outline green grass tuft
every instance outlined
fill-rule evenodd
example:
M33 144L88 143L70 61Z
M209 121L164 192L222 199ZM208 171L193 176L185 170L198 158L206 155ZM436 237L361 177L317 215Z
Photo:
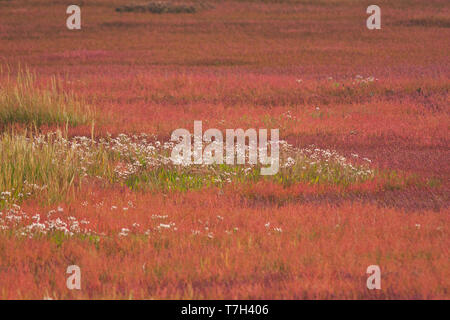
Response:
M39 86L34 74L27 70L25 71L19 71L16 77L11 78L9 74L6 75L0 74L4 80L0 87L0 128L4 128L14 124L22 124L28 126L40 127L44 125L52 126L57 125L75 126L88 123L94 119L94 113L86 103L71 93L65 92L62 88L61 82L55 78L52 78L50 84L46 86Z

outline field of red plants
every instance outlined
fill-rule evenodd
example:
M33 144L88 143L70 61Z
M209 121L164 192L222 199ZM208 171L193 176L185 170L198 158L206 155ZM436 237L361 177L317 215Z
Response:
M450 43L450 9L446 0L378 0L382 15L382 30L366 29L368 1L344 0L270 0L194 1L195 12L156 13L115 10L129 2L124 0L81 1L81 30L66 29L68 1L0 0L0 299L449 299L450 145L449 135ZM280 172L273 176L258 176L253 168L177 168L166 165L163 153L174 129L185 128L192 132L194 120L202 120L204 129L278 128L284 146ZM368 290L366 268L377 264L381 271L381 290ZM70 290L66 285L69 265L80 266L81 289Z

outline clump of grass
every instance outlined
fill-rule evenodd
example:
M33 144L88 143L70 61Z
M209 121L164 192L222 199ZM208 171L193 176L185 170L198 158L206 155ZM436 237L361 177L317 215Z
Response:
M2 151L0 155L0 188L1 192L0 205L5 205L16 202L16 200L28 197L33 194L45 195L50 199L56 199L63 193L67 191L74 182L79 170L76 165L77 154L73 151L61 152L61 145L57 144L55 140L46 141L45 143L32 137L27 137L27 134L14 134L4 133L0 138L0 148Z
M14 204L34 195L48 202L64 199L75 187L80 186L85 177L100 179L106 183L120 183L134 190L148 190L159 191L163 190L182 191L216 186L220 187L230 183L252 183L265 179L287 186L300 182L315 184L347 185L366 181L374 177L374 171L369 168L368 159L362 159L363 164L355 164L333 151L313 147L301 149L295 148L285 142L280 142L280 171L274 176L261 176L261 164L233 165L224 164L202 165L186 165L174 163L170 156L173 142L159 142L155 137L144 134L131 136L121 134L115 138L108 136L97 139L80 136L69 139L59 132L43 134L12 133L4 132L0 138L0 207Z
M63 199L78 185L85 176L107 176L107 162L103 161L105 156L103 148L95 148L95 152L86 152L85 145L70 141L63 137L61 131L53 133L34 135L29 132L17 133L4 132L0 137L0 208L19 202L24 199L34 196L49 203Z
M170 13L195 13L199 9L195 5L187 3L182 3L163 1L154 1L144 4L138 4L124 5L117 8L116 9L117 12L148 12L157 14Z
M64 91L59 80L52 78L49 85L45 86L39 86L35 75L27 70L25 71L19 71L16 77L12 78L9 73L5 76L1 75L4 79L0 86L0 128L4 128L13 124L21 124L28 126L39 127L43 125L64 125L75 126L81 124L85 124L92 120L94 116L93 112L87 104L73 94Z

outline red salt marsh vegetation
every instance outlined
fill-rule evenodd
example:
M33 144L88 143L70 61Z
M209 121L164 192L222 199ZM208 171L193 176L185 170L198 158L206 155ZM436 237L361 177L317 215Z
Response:
M160 14L115 10L128 2L99 0L82 3L82 30L68 30L65 25L67 2L0 0L0 129L0 299L71 299L96 298L131 299L449 299L449 124L450 19L447 1L377 1L382 11L382 30L368 30L365 25L368 1L293 1L203 1L196 10ZM275 176L261 177L256 167L236 166L179 168L167 162L170 136L177 127L192 130L194 120L202 120L204 128L279 128L283 144L280 170ZM82 290L68 290L66 267L78 264L82 273ZM382 290L367 290L367 266L380 265Z

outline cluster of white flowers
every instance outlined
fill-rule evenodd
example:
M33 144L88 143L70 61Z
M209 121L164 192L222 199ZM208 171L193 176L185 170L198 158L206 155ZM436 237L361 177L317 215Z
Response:
M110 134L97 140L89 138L85 136L78 136L68 139L60 135L60 133L55 132L44 135L44 134L35 136L32 141L33 148L38 148L51 142L56 155L63 157L55 157L55 162L59 159L65 159L64 155L69 151L73 151L77 155L80 160L80 169L83 175L88 175L88 169L91 165L95 165L98 160L99 152L104 151L109 153L114 156L119 160L115 171L119 178L125 178L132 174L136 173L141 167L155 166L169 163L170 159L164 150L168 150L173 147L173 142L168 142L162 143L156 140L156 136L144 134L134 135L119 134L115 139Z
M378 79L372 76L365 78L364 77L360 75L356 75L356 76L352 83L355 84L367 84L371 83L375 81L378 81Z
M123 227L118 234L119 237L126 237L130 235L131 234L142 234L142 231L144 235L148 236L154 232L154 231L161 232L165 230L170 231L177 231L178 229L175 224L174 222L163 223L159 223L159 224L152 228L152 227L148 228L144 233L142 230L139 230L141 226L140 224L135 222L128 228Z
M294 166L296 162L295 161L292 157L287 157L287 158L284 164L283 163L283 167L288 168Z
M359 180L369 178L374 175L374 170L369 167L371 160L365 157L361 158L356 154L352 154L352 158L358 158L360 163L357 165L353 163L345 157L341 155L335 150L317 148L316 146L312 145L306 148L296 148L288 144L284 144L285 155L291 155L285 158L282 168L290 168L297 164L301 170L309 171L313 170L317 173L325 175L330 175L334 173L338 170L343 175L351 179Z
M343 156L339 154L334 150L314 148L305 148L299 152L304 155L306 159L311 159L310 164L313 165L320 163L325 168L329 167L333 163L338 165L346 171L353 176L372 176L375 172L367 165L372 161L366 158L361 159L367 163L357 166L353 165L348 159ZM355 156L359 157L358 155Z
M168 215L162 215L152 214L151 219L167 219L168 217Z
M50 210L46 215L42 216L38 214L31 215L22 210L20 206L14 204L9 208L1 212L0 213L0 230L13 230L16 235L31 237L38 234L45 234L57 231L62 232L68 236L72 236L76 234L93 234L93 231L86 226L91 222L84 219L79 221L76 217L70 216L65 219L62 215L63 210L60 206L55 210Z
M172 142L160 143L155 136L143 133L138 135L133 135L119 134L116 138L112 138L110 134L107 137L94 140L81 136L74 137L70 142L71 148L81 152L86 167L95 163L99 149L109 153L110 155L118 160L114 170L117 178L121 179L125 179L142 169L168 164L170 160L166 151L172 147Z
M128 228L122 228L118 235L119 235L119 237L123 236L124 237L128 236L128 235L130 231Z

